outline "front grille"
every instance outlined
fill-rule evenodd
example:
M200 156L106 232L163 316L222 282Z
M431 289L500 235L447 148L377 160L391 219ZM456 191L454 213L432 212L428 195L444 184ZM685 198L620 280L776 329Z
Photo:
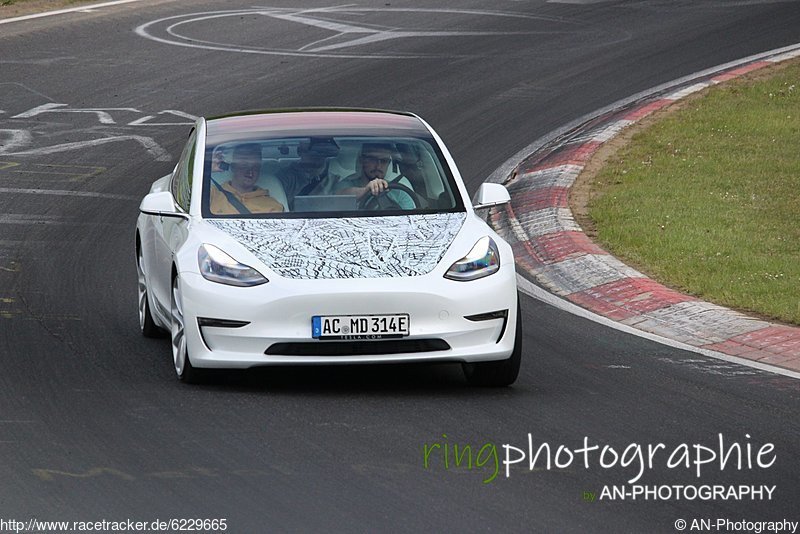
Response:
M344 356L377 355L441 351L450 350L449 344L442 339L422 339L404 340L385 340L358 342L344 341L327 341L311 342L277 343L270 346L264 353L268 355L304 356Z

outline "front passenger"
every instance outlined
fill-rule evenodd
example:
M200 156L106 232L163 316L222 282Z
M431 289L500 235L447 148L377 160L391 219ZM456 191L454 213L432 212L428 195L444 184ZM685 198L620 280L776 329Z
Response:
M237 145L233 151L232 161L230 165L231 176L230 180L222 184L211 178L212 186L210 192L210 208L212 213L220 215L283 212L283 207L280 203L270 196L269 191L256 185L261 171L261 146L255 143Z

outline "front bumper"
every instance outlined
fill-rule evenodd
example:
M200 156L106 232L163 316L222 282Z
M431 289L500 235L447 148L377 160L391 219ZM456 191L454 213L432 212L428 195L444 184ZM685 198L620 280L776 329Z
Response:
M343 364L446 361L455 362L476 362L507 359L512 353L516 331L517 297L513 264L484 279L467 282L450 281L434 274L404 278L329 280L289 280L278 277L263 285L249 288L232 287L207 281L198 273L186 272L179 274L189 353L193 366L205 368L245 368L264 365L301 364ZM311 316L316 315L380 315L401 313L410 314L410 335L401 340L361 341L330 341L312 339ZM233 323L228 326L198 326L198 318L247 322L243 327ZM507 309L506 317L471 319L466 318Z

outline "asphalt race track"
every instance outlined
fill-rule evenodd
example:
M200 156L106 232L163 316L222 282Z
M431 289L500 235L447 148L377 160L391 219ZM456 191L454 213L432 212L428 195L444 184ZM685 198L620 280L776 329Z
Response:
M152 521L176 518L227 519L228 532L313 531L676 532L675 520L799 521L800 381L672 349L596 325L524 296L525 349L521 376L513 388L486 390L467 387L457 366L285 368L221 374L213 384L192 387L175 381L168 340L147 340L138 334L133 232L139 202L153 180L171 171L195 115L213 115L241 109L321 105L408 109L421 115L443 135L472 191L509 158L537 138L585 114L640 91L719 64L800 41L800 4L791 1L655 0L371 2L269 1L254 9L251 1L148 1L0 25L0 480L0 520ZM773 493L739 500L668 498L600 498L604 488L627 484L640 471L635 456L603 469L597 451L559 467L519 462L504 476L504 443L527 451L529 432L533 443L578 450L584 443L611 446L620 454L633 444L665 446L635 483L653 488L670 485L774 487ZM738 444L744 458L738 470L735 451L723 469L716 460L696 467L668 467L668 454L686 443L693 462L697 444L718 451L721 433L726 451ZM445 466L444 447L452 454L454 445L473 447L473 468ZM761 458L771 466L759 467L756 452L767 443L775 448ZM313 6L328 12L300 13Z

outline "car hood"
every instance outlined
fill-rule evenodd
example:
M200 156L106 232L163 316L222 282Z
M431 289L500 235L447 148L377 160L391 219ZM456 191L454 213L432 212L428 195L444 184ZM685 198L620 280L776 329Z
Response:
M435 268L465 222L466 212L378 217L294 219L211 219L207 222L235 239L262 261L270 269L287 278L308 279L381 278L425 275Z

